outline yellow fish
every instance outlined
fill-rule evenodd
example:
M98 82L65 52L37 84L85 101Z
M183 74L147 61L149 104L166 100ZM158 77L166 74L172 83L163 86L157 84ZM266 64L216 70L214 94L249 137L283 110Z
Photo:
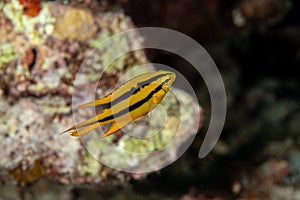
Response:
M79 108L88 107L98 107L103 108L103 112L66 130L62 133L70 133L71 136L79 136L87 133L102 125L111 123L110 128L100 137L105 137L114 133L133 121L134 121L150 112L156 105L160 103L176 78L175 73L161 70L156 72L151 72L140 75L128 81L113 92L104 97L94 101L80 105Z

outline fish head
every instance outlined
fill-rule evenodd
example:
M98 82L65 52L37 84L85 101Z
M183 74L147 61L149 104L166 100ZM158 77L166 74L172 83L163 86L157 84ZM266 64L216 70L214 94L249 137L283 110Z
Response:
M173 72L160 70L159 73L165 74L164 75L164 76L157 80L157 83L161 85L162 89L166 90L167 93L169 89L175 80L176 78L176 74Z
M160 103L168 91L174 81L176 77L175 73L167 71L161 71L163 70L156 72L164 75L163 76L156 80L153 84L153 86L156 86L152 88L155 88L153 92L154 93L151 99L151 101L152 105L156 105Z

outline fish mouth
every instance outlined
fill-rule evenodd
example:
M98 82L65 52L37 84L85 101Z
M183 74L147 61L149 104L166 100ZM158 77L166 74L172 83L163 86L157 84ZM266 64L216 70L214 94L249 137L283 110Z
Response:
M168 76L170 76L172 80L173 83L176 78L176 74L172 72L170 72L169 71Z
M168 82L164 84L164 88L165 87L169 89L175 80L176 78L176 74L172 72L168 72L167 75L169 78Z

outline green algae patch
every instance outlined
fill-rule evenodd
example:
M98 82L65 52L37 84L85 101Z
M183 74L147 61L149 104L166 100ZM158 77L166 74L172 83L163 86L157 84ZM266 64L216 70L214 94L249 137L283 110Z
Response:
M123 36L124 37L113 37L112 38L113 34L107 31L104 31L100 36L98 39L93 39L88 41L88 43L91 47L99 49L99 51L105 51L105 52L101 57L101 61L103 68L109 73L113 71L111 70L121 70L130 63L128 63L128 62L131 55L126 54L116 59L115 60L115 55L121 54L119 53L122 52L129 52L131 47L127 37Z
M10 44L7 43L5 44L0 45L0 73L2 68L5 63L8 63L13 60L17 58L18 57L13 48Z
M83 162L78 167L78 171L80 174L81 175L88 175L97 176L99 174L101 166L100 162L92 156L89 152L85 151L83 155Z

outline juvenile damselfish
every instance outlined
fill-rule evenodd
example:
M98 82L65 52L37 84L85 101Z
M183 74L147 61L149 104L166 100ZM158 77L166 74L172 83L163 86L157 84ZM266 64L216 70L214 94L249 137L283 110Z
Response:
M176 78L175 73L161 70L156 72L151 72L140 75L128 81L111 93L104 97L94 101L80 105L78 108L91 107L101 108L102 112L99 114L70 128L62 133L70 133L71 136L79 136L89 132L104 124L111 124L108 130L100 137L105 137L114 133L133 121L134 121L150 112L156 105L160 103Z

